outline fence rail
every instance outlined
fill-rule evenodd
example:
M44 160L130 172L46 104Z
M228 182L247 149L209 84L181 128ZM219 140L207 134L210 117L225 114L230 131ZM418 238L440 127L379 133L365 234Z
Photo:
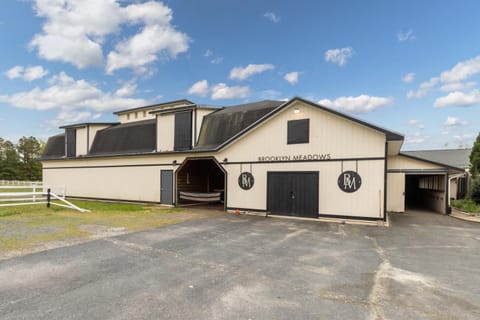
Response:
M2 185L0 179L0 207L20 206L27 205L47 204L47 207L54 205L74 209L83 212L90 212L89 210L83 209L66 200L65 197L65 187L59 186L49 186L47 187L40 184L22 185ZM25 190L32 190L27 193ZM52 200L56 200L58 202L53 202ZM21 191L14 191L16 190L23 190Z
M38 185L42 185L42 181L31 181L13 180L0 180L0 186L25 186Z

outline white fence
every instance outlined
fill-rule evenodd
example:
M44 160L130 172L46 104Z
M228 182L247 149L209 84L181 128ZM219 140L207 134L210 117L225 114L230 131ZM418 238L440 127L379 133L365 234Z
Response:
M81 212L91 212L88 210L80 208L65 199L65 187L61 186L44 186L40 183L22 184L23 180L20 184L15 184L10 181L10 184L1 184L5 181L0 181L0 207L20 206L29 205L46 204L48 208L52 205L75 209ZM52 200L57 200L57 202L53 202Z

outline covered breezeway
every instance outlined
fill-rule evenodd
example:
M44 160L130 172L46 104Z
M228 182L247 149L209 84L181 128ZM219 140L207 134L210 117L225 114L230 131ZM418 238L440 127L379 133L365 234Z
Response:
M425 209L440 213L448 213L448 193L447 174L445 173L417 174L407 173L405 175L405 207L407 210L418 209Z
M220 164L212 157L205 158L187 158L176 171L177 203L178 206L192 206L192 205L213 207L225 209L226 173Z

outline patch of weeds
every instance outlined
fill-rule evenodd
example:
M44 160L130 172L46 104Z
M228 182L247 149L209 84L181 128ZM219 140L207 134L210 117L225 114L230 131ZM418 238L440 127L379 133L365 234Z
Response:
M480 215L480 204L476 204L473 200L469 199L459 199L457 200L452 200L452 206L460 210L474 214L479 215Z

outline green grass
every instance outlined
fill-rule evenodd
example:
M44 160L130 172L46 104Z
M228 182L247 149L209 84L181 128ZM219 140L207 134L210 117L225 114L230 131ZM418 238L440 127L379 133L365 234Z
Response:
M0 207L0 253L13 250L28 250L36 246L53 241L66 241L98 237L112 228L128 231L140 231L193 219L202 218L214 215L216 213L193 213L184 209L137 204L90 201L71 201L79 207L91 210L91 213L83 213L73 210L56 206L49 208L44 205L35 205L11 207Z
M460 210L468 212L473 214L480 215L480 204L476 204L473 200L469 199L460 199L458 200L452 200L452 206Z

